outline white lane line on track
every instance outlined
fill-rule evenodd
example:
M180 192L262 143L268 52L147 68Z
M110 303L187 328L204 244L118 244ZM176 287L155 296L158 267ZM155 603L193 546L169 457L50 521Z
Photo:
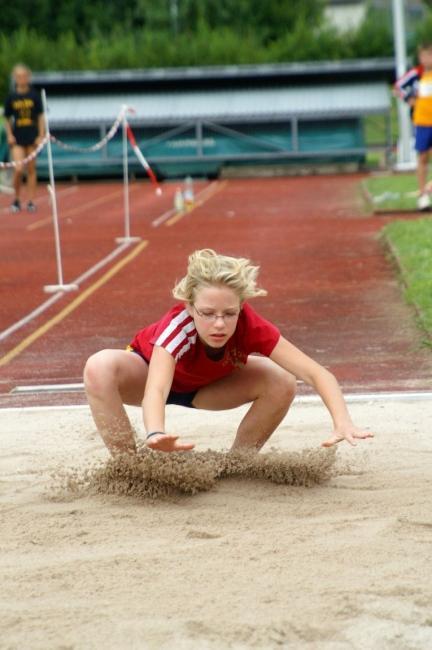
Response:
M167 221L172 217L178 214L177 210L174 208L172 208L167 211L152 221L152 226L157 227L161 225ZM212 181L195 196L195 207L199 207L197 204L199 201L205 199L207 193L215 187L218 183L218 181Z
M398 402L421 401L427 401L432 400L432 391L410 391L384 392L360 393L345 394L345 400L349 403L380 402ZM88 404L82 405L68 405L46 406L12 407L0 408L1 412L35 411L35 412L83 409L89 409ZM313 405L322 403L321 398L317 395L305 395L296 397L296 402Z
M75 186L61 189L56 191L57 196L65 196L73 193L78 190L78 186L76 184ZM50 198L48 194L45 193L35 198L38 205L45 202L48 202ZM11 214L9 206L5 206L7 207L2 208L1 213L7 213ZM15 213L14 218L18 217Z
M43 393L52 392L71 392L80 391L84 389L84 383L57 384L28 385L24 386L17 386L13 388L10 392L10 394Z
M25 316L0 333L0 341L4 340L12 334L23 327L35 318L44 312L65 295L61 291L54 294L40 305ZM125 250L131 244L127 243L123 243L116 248L109 254L72 281L71 284L75 284L79 286L81 284L95 273L114 259Z
M167 211L151 222L153 227L157 227L176 214L176 208L172 208Z
M81 405L73 405L65 406L67 405L51 406L41 406L19 407L12 407L0 408L0 413L11 413L20 411L24 411L28 412L32 411L37 412L59 411L70 410L81 410L88 409L89 411L89 406L85 404Z
M58 292L49 298L40 305L25 316L0 333L0 341L4 340L12 334L23 327L48 309L60 299L64 295L63 292ZM71 284L75 284L79 285L121 253L129 244L122 244L115 250L76 279L71 281ZM161 215L152 222L153 227L157 227L167 221L176 214L176 210L172 208ZM196 195L196 207L198 207L199 201L205 199L206 195L217 185L218 181L213 181ZM76 191L79 187L75 186L71 188L66 188L56 194Z
M60 292L55 294L25 316L0 333L0 341L4 340L12 334L23 327L35 318L47 310L61 298L64 294ZM122 244L117 248L114 251L76 279L71 281L71 284L75 284L79 285L87 279L124 250L130 244ZM175 209L171 209L163 214L151 223L154 226L161 225L176 213ZM215 184L214 182L204 188L197 196L197 199L202 198L203 193ZM64 188L63 193L75 191L79 188L75 186L72 188ZM61 191L56 194L60 194Z
M344 393L344 398L347 403L383 402L394 402L432 400L432 391L377 391L379 392L361 393ZM322 402L321 398L317 395L300 395L295 398L295 401L306 404L310 403L313 404Z

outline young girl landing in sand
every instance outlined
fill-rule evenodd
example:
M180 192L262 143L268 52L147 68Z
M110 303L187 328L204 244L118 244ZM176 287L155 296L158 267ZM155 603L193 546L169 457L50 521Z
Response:
M353 424L337 381L330 372L288 342L274 325L257 314L247 301L267 293L257 286L258 268L245 259L220 255L209 249L195 251L189 258L187 274L174 288L173 295L179 302L158 321L140 330L127 350L103 350L90 357L84 371L85 386L93 417L99 432L111 453L136 452L135 436L123 404L142 406L148 448L167 452L191 450L194 446L165 431L165 404L175 404L204 410L228 410L247 403L251 405L238 428L232 448L261 448L284 418L295 396L297 377L311 386L319 393L331 415L335 429L322 446L331 446L343 440L355 446L355 439L371 438L373 433L361 431Z

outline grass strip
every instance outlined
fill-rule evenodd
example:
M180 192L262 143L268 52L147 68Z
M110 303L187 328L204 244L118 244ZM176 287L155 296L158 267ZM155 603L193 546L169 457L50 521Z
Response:
M414 306L417 312L420 326L427 332L428 340L424 342L432 347L432 217L427 217L415 220L400 220L387 224L383 229L382 233L390 251L398 266L405 288L405 296L407 301Z
M370 203L374 213L400 212L409 212L417 210L417 179L414 173L407 174L385 174L377 176L371 176L362 181L362 188Z

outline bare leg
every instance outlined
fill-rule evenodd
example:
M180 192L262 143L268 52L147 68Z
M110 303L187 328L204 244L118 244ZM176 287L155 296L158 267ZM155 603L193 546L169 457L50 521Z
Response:
M144 360L134 353L121 350L103 350L91 356L87 361L84 372L84 383L92 415L99 433L112 454L128 452L132 453L136 451L134 431L124 408L124 404L140 405L142 401L147 377L148 367Z
M21 185L22 185L23 168L21 164L19 164L24 159L25 155L25 150L23 146L14 145L12 148L12 157L14 162L18 163L17 167L14 168L13 185L15 193L15 199L20 200Z
M426 188L428 169L429 155L429 151L425 151L427 152L422 152L418 154L417 174L420 196L426 192Z
M28 197L29 201L33 202L35 197L37 183L36 160L32 160L34 161L29 162L27 166L27 171ZM27 151L30 153L35 147L29 147Z
M263 446L285 416L295 396L296 388L296 381L294 376L282 369L269 359L258 357L249 357L247 365L243 368L237 370L231 375L200 390L195 397L193 404L196 408L212 410L224 410L233 408L249 402L253 403L239 426L232 449L252 447L259 449Z

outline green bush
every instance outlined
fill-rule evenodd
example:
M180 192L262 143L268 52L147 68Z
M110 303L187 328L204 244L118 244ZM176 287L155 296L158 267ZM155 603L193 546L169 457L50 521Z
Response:
M356 58L381 57L389 57L393 55L393 39L392 28L387 15L381 11L370 9L364 21L358 30L351 33L347 39L349 42L352 56Z
M212 65L330 60L387 56L392 55L392 37L387 13L370 9L364 22L358 30L342 34L322 22L322 0L316 0L243 0L188 0L179 0L180 13L175 27L168 11L170 3L145 0L131 0L124 11L124 5L113 0L95 0L91 4L74 1L59 4L58 12L51 12L55 0L34 0L34 21L30 20L28 11L20 14L27 1L15 0L3 11L0 35L0 100L7 92L11 67L19 61L26 62L34 71L164 67L169 66ZM422 24L419 35L432 32L432 12ZM25 14L27 22L18 20Z

